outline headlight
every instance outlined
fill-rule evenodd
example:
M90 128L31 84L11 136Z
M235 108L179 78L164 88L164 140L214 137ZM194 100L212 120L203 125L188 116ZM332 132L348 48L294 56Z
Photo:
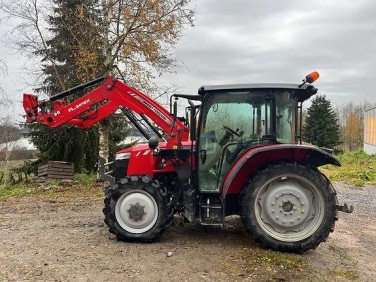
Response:
M130 152L125 152L127 153L120 153L116 154L115 160L118 160L129 159L131 154Z

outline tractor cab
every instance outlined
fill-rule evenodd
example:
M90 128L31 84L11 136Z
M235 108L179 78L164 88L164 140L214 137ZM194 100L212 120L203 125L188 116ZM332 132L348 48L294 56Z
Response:
M198 155L197 164L198 185L200 192L215 193L221 192L223 181L231 168L237 160L243 156L245 152L255 147L268 146L274 144L296 144L301 141L301 106L303 101L314 95L318 90L311 85L283 84L241 84L235 85L202 86L198 92L201 97L202 104L198 129L197 148Z

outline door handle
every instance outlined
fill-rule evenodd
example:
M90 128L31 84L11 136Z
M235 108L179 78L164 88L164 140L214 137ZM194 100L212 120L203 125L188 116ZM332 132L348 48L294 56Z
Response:
M207 155L206 150L201 150L200 153L200 157L202 164L205 164L207 157Z

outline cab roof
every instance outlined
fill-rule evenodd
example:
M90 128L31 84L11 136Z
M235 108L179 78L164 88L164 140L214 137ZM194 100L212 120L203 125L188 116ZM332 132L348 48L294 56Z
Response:
M211 93L227 91L248 91L264 89L275 90L290 90L294 91L297 95L299 103L309 99L313 95L317 93L318 90L311 84L305 84L301 86L297 84L281 83L252 83L250 84L239 84L217 85L204 85L198 89L198 94L204 96L207 94Z

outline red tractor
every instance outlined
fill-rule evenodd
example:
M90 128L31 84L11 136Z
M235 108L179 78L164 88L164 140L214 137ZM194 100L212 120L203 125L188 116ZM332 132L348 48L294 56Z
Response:
M113 172L109 173L104 168L107 164L102 160L99 167L102 178L109 181L111 185L105 188L104 209L105 220L110 232L122 240L152 241L160 237L170 225L176 212L182 213L188 221L196 221L204 225L223 226L225 217L239 214L247 232L264 246L275 250L300 253L316 247L333 231L338 211L352 212L353 207L339 206L334 188L329 181L317 168L329 163L340 167L340 162L327 150L302 144L301 132L302 122L302 103L318 92L311 83L318 78L318 72L307 75L302 84L249 84L206 86L199 88L197 95L174 94L171 98L170 112L148 96L111 76L103 77L52 96L47 100L39 102L36 95L24 94L23 105L27 115L27 122L35 122L54 127L69 124L86 129L119 109L150 142L119 151L116 155ZM98 84L96 88L68 105L61 99L75 92ZM177 99L188 99L185 117L177 117Z

